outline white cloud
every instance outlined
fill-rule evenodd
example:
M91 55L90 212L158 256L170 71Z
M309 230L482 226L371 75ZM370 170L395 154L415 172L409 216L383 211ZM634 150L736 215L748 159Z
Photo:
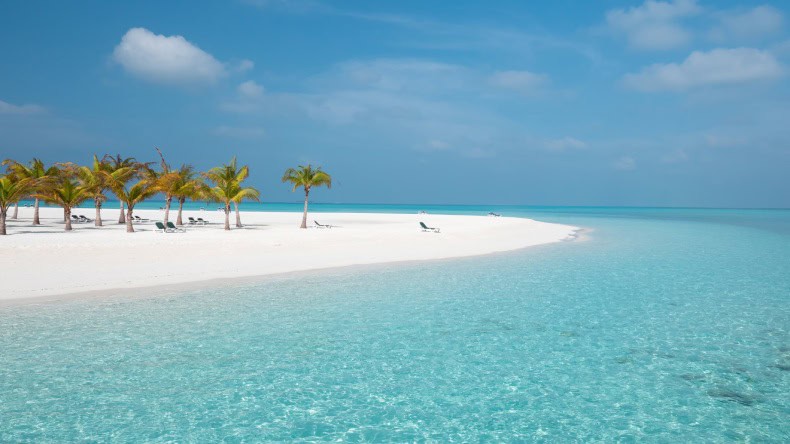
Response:
M529 71L499 71L489 77L489 82L493 85L501 88L510 89L525 94L530 94L537 91L549 81L547 75L533 73Z
M571 137L565 137L558 139L548 140L544 142L544 147L551 151L564 151L572 149L583 149L587 148L587 143L578 139Z
M265 91L264 87L251 80L239 84L236 89L237 93L235 98L220 103L220 109L227 112L244 114L257 112L261 110L264 102L262 99Z
M711 31L710 35L712 39L720 41L735 39L752 39L779 32L781 30L783 22L783 16L781 12L775 8L767 5L762 5L746 11L736 11L722 12L717 15L720 24Z
M26 115L35 114L40 114L46 112L45 108L38 105L32 104L16 105L0 100L0 114Z
M266 132L263 128L255 127L242 127L224 126L225 125L217 127L213 131L214 135L238 139L243 139L247 140L254 139L258 139L264 136Z
M248 98L258 98L262 96L264 92L264 88L258 84L254 81L250 80L242 83L236 88L240 96Z
M337 64L330 74L324 76L319 82L331 84L335 87L339 85L349 88L365 88L384 91L410 91L417 92L434 91L438 88L443 90L460 88L468 85L471 74L468 69L461 66L425 60L409 59L378 59L369 61L351 61Z
M654 50L665 50L674 48L687 44L691 39L691 34L680 24L681 20L698 14L701 10L694 0L675 0L666 2L662 1L646 0L642 5L625 9L617 9L609 11L606 15L607 24L615 32L625 34L630 46L635 49Z
M777 60L770 52L749 48L736 48L734 49L715 49L708 52L695 51L681 63L655 64L644 69L638 73L627 74L623 79L625 86L642 91L659 91L664 90L679 91L701 86L740 83L775 78L782 75L782 68Z
M226 74L225 67L210 54L191 43L181 36L167 36L155 34L144 28L132 28L123 37L121 42L115 47L112 58L131 74L153 82L172 84L178 84L213 83Z
M612 166L617 170L624 171L628 171L636 169L636 161L632 157L628 156L623 156L618 159L614 162Z
M235 68L236 71L242 73L249 71L253 69L255 65L253 61L246 59L244 59L239 62L238 63Z

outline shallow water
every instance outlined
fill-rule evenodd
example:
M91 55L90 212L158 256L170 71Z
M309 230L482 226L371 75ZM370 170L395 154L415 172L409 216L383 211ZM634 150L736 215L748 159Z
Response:
M317 273L151 298L116 298L0 308L0 442L41 441L335 441L454 441L790 442L790 211L543 208L498 207L494 211L589 227L588 239L486 257ZM477 213L490 211L488 207L435 208L428 211Z

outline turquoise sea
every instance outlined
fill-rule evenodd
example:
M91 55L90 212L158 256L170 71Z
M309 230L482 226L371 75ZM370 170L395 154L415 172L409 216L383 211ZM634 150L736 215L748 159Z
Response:
M586 239L477 258L343 269L238 282L181 292L0 307L0 442L243 442L280 441L407 442L790 442L790 211L623 208L377 206L375 205L314 205L316 211L382 211L481 214L491 211L587 227ZM298 204L279 204L281 209L299 209Z

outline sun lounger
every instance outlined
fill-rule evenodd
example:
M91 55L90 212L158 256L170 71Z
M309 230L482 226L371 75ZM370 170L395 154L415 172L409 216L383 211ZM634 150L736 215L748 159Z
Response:
M502 215L494 212L490 212L489 211L488 216L499 217Z
M146 218L142 218L138 216L133 216L133 222L138 222L142 223L146 222L150 222L150 220Z
M197 222L200 223L201 223L205 225L209 224L210 222L207 221L201 218L197 218Z
M173 232L186 232L186 230L185 229L176 227L173 223L174 222L167 222L167 227L168 231Z
M79 219L84 222L92 222L95 220L85 217L87 216L81 215L79 215Z
M196 220L196 219L192 217L188 217L189 226L190 225L204 225L208 223L206 221L202 219Z
M432 232L439 233L441 229L433 227L428 227L424 222L420 222L420 226L421 226L423 232Z
M335 227L333 225L325 224L321 224L314 220L314 222L317 228L331 228Z
M164 233L168 232L168 231L163 223L157 221L156 223L155 221L156 229L153 231L158 232Z

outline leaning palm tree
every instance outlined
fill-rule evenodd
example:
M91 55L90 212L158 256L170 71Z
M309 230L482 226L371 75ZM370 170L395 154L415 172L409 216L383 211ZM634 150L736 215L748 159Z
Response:
M126 206L126 230L129 234L134 232L133 221L133 210L136 205L154 195L158 192L157 185L144 179L139 181L130 187L115 185L114 192L118 197Z
M282 178L282 182L290 182L293 186L292 191L296 191L297 188L302 187L305 193L304 208L302 222L300 228L307 229L307 216L309 195L311 188L324 185L331 189L331 176L319 167L314 170L310 164L306 166L300 166L296 169L290 168L286 170Z
M101 215L101 209L103 202L107 199L106 192L112 185L123 181L124 178L131 175L133 171L131 167L124 167L115 169L104 160L99 160L95 154L91 167L84 166L75 168L81 185L94 201L95 211L95 226L100 227L103 225Z
M177 199L178 204L177 225L183 225L182 215L183 211L183 206L187 199L198 200L204 197L206 193L207 186L203 180L194 171L193 167L189 165L184 165L176 172L177 178L171 186L172 196Z
M204 174L208 179L214 183L213 187L207 188L205 195L208 199L223 203L224 206L225 220L224 230L230 230L230 207L231 203L237 204L246 199L259 201L260 192L253 187L241 187L240 182L234 178L222 173L228 171L223 167L217 167ZM237 218L237 226L241 226L240 222Z
M28 165L23 164L10 159L3 160L2 164L7 166L10 173L23 178L29 178L35 180L36 187L42 188L46 185L47 180L52 179L60 173L60 169L55 165L48 167L38 158L33 158ZM40 200L34 197L34 206L33 225L40 225L40 219L39 212ZM18 201L15 205L15 212L12 218L16 219L16 210L18 207Z
M17 203L32 192L35 186L35 180L30 178L26 178L12 175L0 176L0 235L6 235L6 223L7 213L10 206Z
M207 177L216 184L222 183L229 184L234 183L242 189L241 184L249 175L249 166L238 167L235 155L228 164L213 168L206 173ZM236 227L241 229L242 225L240 217L239 204L242 199L231 200L235 208L236 218ZM253 200L258 200L259 192L253 188L249 188L255 191L257 197Z
M71 214L72 209L91 197L90 193L77 182L74 177L77 172L68 165L66 165L62 173L54 180L47 184L44 188L37 191L35 196L48 202L62 207L64 211L65 231L72 231Z
M107 163L109 172L113 172L122 169L127 169L127 171L136 171L139 167L140 164L138 164L135 158L122 158L120 154L113 156L108 154L103 157L102 161ZM118 195L120 203L120 212L118 222L118 224L124 224L125 222L124 202L123 202ZM129 175L118 179L123 179L120 183L116 183L115 186L120 186L121 187L132 178L133 174L127 174ZM112 192L116 192L114 188Z

